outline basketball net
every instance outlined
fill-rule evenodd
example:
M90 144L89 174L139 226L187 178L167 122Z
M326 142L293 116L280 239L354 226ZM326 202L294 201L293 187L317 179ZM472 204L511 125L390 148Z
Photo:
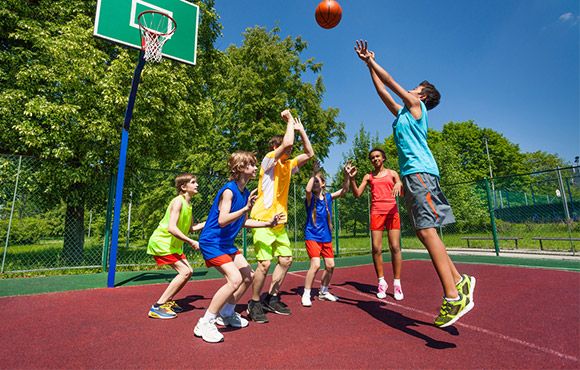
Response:
M138 21L141 34L141 39L142 49L144 53L144 60L159 63L162 59L162 49L165 43L175 31L176 27L176 23L174 19L168 15L157 11L145 11L139 14Z

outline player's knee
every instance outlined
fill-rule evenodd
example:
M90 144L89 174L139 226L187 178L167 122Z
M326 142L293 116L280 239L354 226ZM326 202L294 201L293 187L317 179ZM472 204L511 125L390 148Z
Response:
M320 268L320 261L318 260L314 261L311 261L311 269L315 269L317 272Z
M325 261L325 268L328 272L332 272L334 270L335 266L335 262L333 261Z
M400 245L398 244L393 244L389 246L390 250L392 254L399 254L401 252Z
M377 247L373 246L372 249L372 254L374 255L378 255L382 254L382 249L381 247Z
M265 261L259 261L257 267L262 273L267 274L271 264L271 261L267 260Z
M229 284L233 290L237 290L240 286L241 285L243 280L241 275L236 275L230 279Z
M290 256L286 257L279 257L279 263L282 267L287 268L288 268L291 266L292 262L292 257Z
M187 269L181 269L179 272L180 277L181 277L184 279L189 280L191 277L193 273L193 271L192 269L188 267Z

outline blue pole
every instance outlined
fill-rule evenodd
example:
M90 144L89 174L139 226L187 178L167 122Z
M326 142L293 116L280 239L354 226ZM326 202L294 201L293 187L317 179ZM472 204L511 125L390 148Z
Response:
M141 51L138 63L135 69L123 126L122 133L118 167L114 208L114 216L113 221L111 245L109 261L108 279L107 286L113 289L115 282L115 277L117 257L118 242L120 217L124 184L124 179L128 141L130 123L132 116L134 104L142 70L145 62Z

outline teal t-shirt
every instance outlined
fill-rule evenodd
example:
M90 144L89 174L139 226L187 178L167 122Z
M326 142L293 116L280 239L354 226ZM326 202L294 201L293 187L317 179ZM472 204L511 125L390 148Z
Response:
M406 106L400 109L392 126L394 139L397 147L398 159L401 175L404 176L415 173L427 173L439 177L439 172L438 167L427 143L427 134L428 124L427 109L422 101L421 106L422 114L420 119L416 120Z

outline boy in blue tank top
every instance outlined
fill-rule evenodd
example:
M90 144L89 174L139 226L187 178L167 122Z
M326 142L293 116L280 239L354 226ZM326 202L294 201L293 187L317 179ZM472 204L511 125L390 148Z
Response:
M251 267L235 245L234 241L242 227L274 227L282 218L280 214L274 215L270 221L260 221L247 219L247 215L251 210L256 198L256 190L249 192L246 187L247 182L256 176L256 158L252 153L240 151L232 154L228 162L231 176L229 181L217 193L199 239L199 247L206 262L206 267L214 267L225 276L226 282L214 295L204 316L200 318L194 329L194 335L210 343L215 343L223 341L223 336L218 330L216 325L229 326L237 328L242 328L248 326L248 321L242 317L235 310L236 303L243 295L252 282L253 274Z
M396 82L391 75L376 62L374 53L368 49L367 41L357 40L354 50L358 56L368 67L376 91L388 109L396 118L393 124L393 134L398 153L398 159L403 182L404 195L406 206L415 228L418 237L429 253L444 290L443 303L434 324L439 327L446 327L451 325L473 308L473 293L476 281L474 277L460 274L449 257L445 247L437 232L436 228L455 221L451 208L439 185L439 170L427 143L428 116L427 111L437 106L440 100L440 94L430 82L424 81L412 90L407 91ZM403 100L403 105L397 104L384 85Z

